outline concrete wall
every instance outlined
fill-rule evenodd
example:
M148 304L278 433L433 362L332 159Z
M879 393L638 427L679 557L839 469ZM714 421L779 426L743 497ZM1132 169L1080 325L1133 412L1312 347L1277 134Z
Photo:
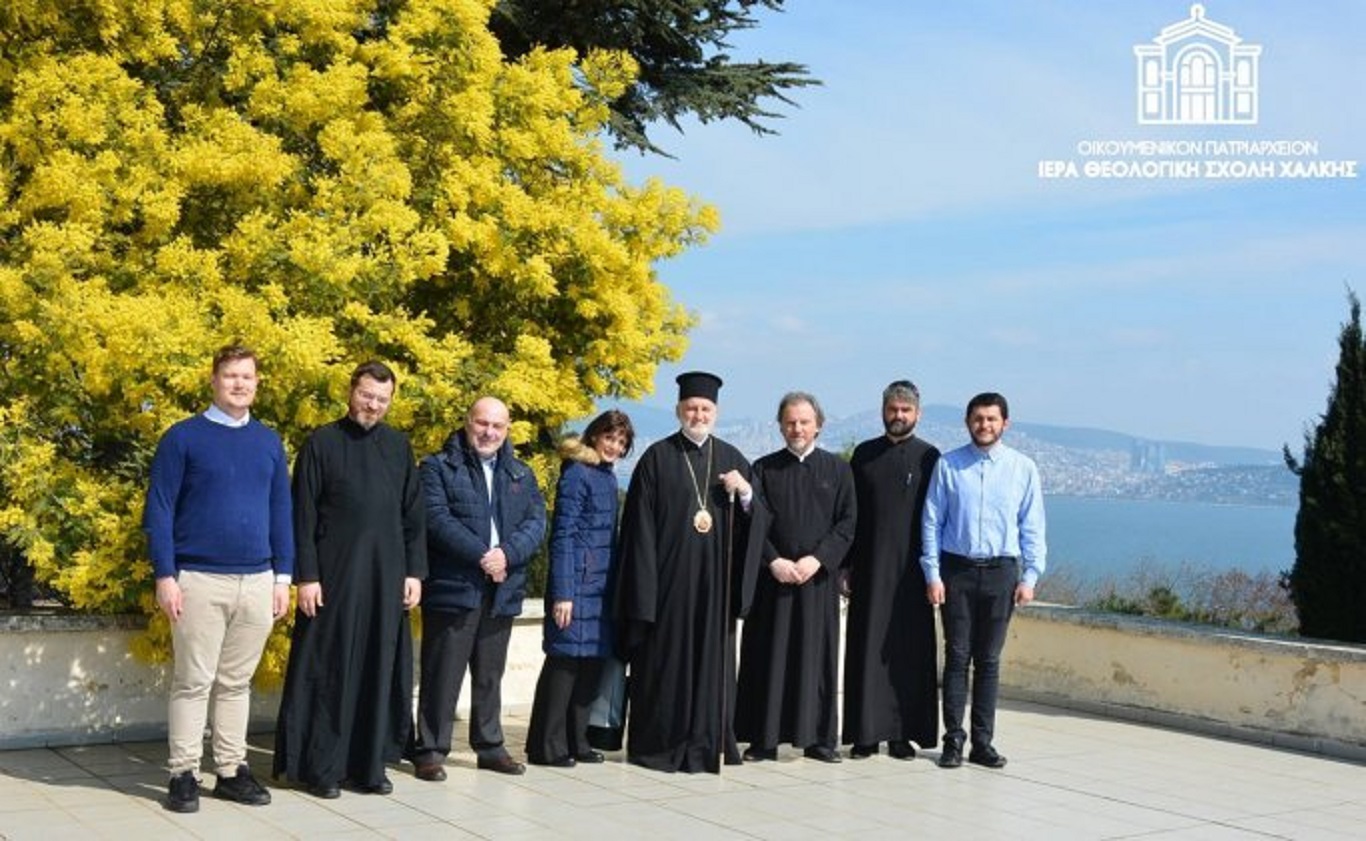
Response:
M149 665L130 653L130 642L146 625L142 616L11 615L0 617L0 748L102 743L165 737L169 670L165 665ZM264 726L273 721L280 701L277 693L253 693L252 718L255 725Z
M146 626L142 616L33 615L0 616L0 749L103 743L165 738L170 666L149 664L132 655L129 644ZM530 708L541 663L541 601L526 603L526 613L515 625L503 688L505 705ZM272 730L280 701L279 693L253 690L251 727L254 733ZM459 715L468 714L468 677L460 698Z
M1262 636L1120 615L1091 613L1068 607L1033 605L1015 613L1007 643L1002 676L1003 695L1095 713L1366 761L1366 647Z
M1032 605L1016 613L1006 648L1001 688L1004 696L1089 712L1366 761L1366 647L1272 638L1045 605ZM140 619L131 617L0 616L0 749L160 738L165 732L167 668L141 663L129 653L129 642L141 629ZM541 603L530 601L514 629L502 696L507 707L529 708L541 663ZM279 704L278 694L256 692L253 696L253 726L269 730ZM461 693L461 713L467 710L468 688Z

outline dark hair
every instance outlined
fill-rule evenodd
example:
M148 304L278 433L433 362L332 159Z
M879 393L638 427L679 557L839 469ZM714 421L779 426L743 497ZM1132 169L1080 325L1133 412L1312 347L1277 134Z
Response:
M975 395L968 403L964 418L970 417L974 409L994 406L999 408L1003 419L1009 419L1009 412L1007 400L1003 395L993 392L985 392Z
M780 401L776 418L781 425L783 414L788 407L804 403L809 404L813 409L816 415L818 427L824 427L825 419L823 410L816 398L811 394L800 391L792 391L784 395Z
M918 388L911 380L901 379L890 383L884 390L882 396L882 403L884 407L893 400L906 402L918 409L920 405L920 394Z
M212 373L217 374L222 366L239 360L250 359L253 363L254 367L259 368L259 363L255 352L238 340L219 349L214 355L212 365Z
M619 410L611 409L604 412L592 420L584 431L582 438L583 443L590 447L594 447L598 438L619 431L623 433L625 444L621 456L627 456L632 450L634 438L634 429L628 415Z
M396 387L396 375L385 363L375 360L369 360L358 365L351 375L350 386L354 390L362 377L368 377L380 383L394 382Z

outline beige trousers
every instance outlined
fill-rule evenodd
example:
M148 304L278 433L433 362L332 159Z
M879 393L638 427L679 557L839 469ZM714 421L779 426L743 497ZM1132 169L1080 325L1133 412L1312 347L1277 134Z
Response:
M239 765L246 762L246 741L250 701L250 683L273 625L272 608L273 572L233 575L185 571L177 575L183 598L181 619L172 625L174 667L168 710L169 772L173 775L189 770L198 773L203 751L203 735L212 704L213 758L217 775L234 776Z

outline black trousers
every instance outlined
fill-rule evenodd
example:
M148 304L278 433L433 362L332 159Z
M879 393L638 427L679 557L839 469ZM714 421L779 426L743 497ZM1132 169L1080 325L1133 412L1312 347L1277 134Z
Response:
M989 564L971 563L946 554L941 560L941 575L946 591L941 613L943 624L945 655L942 684L942 708L945 727L944 744L962 748L967 737L963 722L968 693L968 670L972 667L971 744L975 749L992 746L999 683L1000 659L1014 605L1014 592L1019 579L1018 563L1012 560Z
M589 711L596 696L604 664L603 658L586 658L547 656L537 682L527 739L527 755L532 764L543 764L567 757L575 757L592 749L588 739Z
M501 681L504 673L514 617L490 615L491 600L486 598L480 609L445 611L427 609L423 611L423 633L420 652L421 672L416 740L412 755L414 762L441 762L451 751L455 711L463 678L468 666L471 677L470 746L479 756L496 757L506 754L501 723Z

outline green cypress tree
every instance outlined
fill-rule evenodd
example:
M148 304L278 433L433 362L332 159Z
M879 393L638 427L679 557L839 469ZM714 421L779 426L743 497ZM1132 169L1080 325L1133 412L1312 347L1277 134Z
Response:
M1286 446L1284 452L1287 465L1300 477L1300 505L1295 527L1296 560L1287 582L1299 618L1301 635L1350 642L1366 642L1366 612L1361 603L1361 594L1366 591L1366 342L1363 338L1360 301L1349 291L1350 319L1341 330L1336 377L1323 418L1312 432L1306 432L1303 459L1297 462Z

